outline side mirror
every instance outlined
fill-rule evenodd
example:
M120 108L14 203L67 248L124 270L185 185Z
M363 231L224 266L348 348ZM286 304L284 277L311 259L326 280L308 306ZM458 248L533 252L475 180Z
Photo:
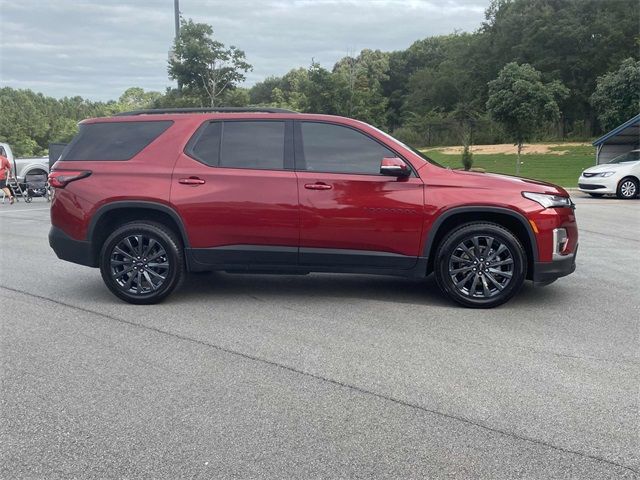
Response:
M382 175L398 177L405 177L411 175L411 170L405 161L400 158L396 157L388 157L382 159L380 168L380 172Z

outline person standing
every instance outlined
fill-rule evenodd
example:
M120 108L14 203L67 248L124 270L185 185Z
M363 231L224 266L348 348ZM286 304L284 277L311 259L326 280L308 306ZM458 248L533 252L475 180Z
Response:
M0 153L0 188L9 198L11 204L13 204L15 200L12 192L7 186L7 180L11 174L11 164L8 159L4 154L4 149Z

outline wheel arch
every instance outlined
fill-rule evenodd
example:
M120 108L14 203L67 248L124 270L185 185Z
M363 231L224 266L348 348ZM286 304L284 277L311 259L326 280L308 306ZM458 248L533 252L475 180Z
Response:
M457 227L466 223L484 221L498 224L512 232L518 239L524 247L527 258L527 279L533 278L534 266L538 259L538 253L536 237L526 217L518 212L503 207L485 206L474 206L455 207L444 212L436 219L431 228L424 246L423 254L427 261L427 274L433 271L435 256L438 247L445 235Z
M44 166L37 164L31 164L33 165L29 165L23 169L20 173L21 173L20 178L22 178L22 182L26 185L26 176L35 172L36 172L40 171L46 175L50 174L49 173L48 168L47 170Z
M25 176L34 172L39 171L43 172L44 174L48 174L48 173L47 169L42 166L38 165L34 165L29 168L25 169L24 174Z
M111 232L120 225L134 220L149 220L160 223L175 232L181 240L184 247L189 247L189 243L187 233L179 214L169 206L160 203L145 201L120 201L107 204L99 208L93 216L87 231L87 240L90 244L92 257L96 260L103 243Z
M629 174L624 176L618 181L618 187L624 180L629 179L635 180L636 183L640 184L640 179L637 175L633 174Z

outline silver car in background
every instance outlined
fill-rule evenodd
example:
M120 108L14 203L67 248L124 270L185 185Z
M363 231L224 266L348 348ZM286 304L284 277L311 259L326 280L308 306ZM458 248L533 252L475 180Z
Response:
M24 186L26 182L26 175L31 174L43 174L48 175L49 171L49 157L19 158L14 158L14 156L10 146L5 143L0 143L0 154L2 154L8 158L12 166L12 170L11 174L17 178L18 183L22 186Z

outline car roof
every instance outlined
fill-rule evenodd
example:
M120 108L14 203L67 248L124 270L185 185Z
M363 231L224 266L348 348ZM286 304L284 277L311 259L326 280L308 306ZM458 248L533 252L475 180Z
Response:
M262 120L266 119L281 120L299 120L333 122L350 125L367 125L360 121L346 117L325 114L303 113L299 113L291 111L276 112L264 111L245 111L229 112L225 111L205 112L198 110L193 112L159 111L148 112L146 111L129 115L119 115L108 117L98 117L86 119L80 122L80 124L86 124L116 122L175 121L191 121L198 120L200 123L208 120L232 120L236 119L253 120Z

